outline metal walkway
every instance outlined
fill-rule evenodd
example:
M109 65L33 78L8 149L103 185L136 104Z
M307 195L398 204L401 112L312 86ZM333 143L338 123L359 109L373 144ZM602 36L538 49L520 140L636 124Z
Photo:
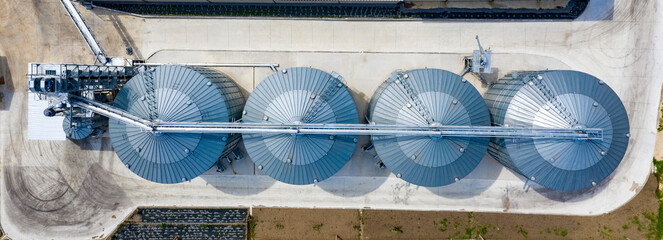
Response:
M535 128L518 128L491 126L416 126L394 125L359 124L275 124L230 122L155 122L138 117L110 105L71 95L70 102L73 106L90 110L98 114L130 124L149 132L158 133L226 133L271 134L307 134L330 135L367 135L398 136L479 137L526 138L544 138L586 140L603 140L603 129L586 128L581 129Z
M102 64L107 64L108 59L96 40L90 29L87 26L85 22L71 1L72 0L60 0L61 3L65 8L68 14L72 20L75 24L77 28L84 38L98 62Z

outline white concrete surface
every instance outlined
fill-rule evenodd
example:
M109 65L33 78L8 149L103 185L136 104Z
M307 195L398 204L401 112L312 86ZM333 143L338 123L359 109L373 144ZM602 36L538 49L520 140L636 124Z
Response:
M48 117L44 116L43 112L48 106L48 101L43 100L39 100L37 95L33 93L28 93L28 123L27 127L28 133L27 140L66 140L66 136L62 126L63 116Z
M135 34L141 51L152 62L166 61L236 63L264 62L279 63L282 67L309 66L340 73L348 82L362 115L374 90L395 69L436 67L460 73L462 56L469 55L475 47L474 35L480 34L483 46L494 49L494 65L502 75L515 70L570 69L586 72L603 80L616 91L625 104L630 119L632 137L624 160L612 175L593 189L575 192L550 191L531 183L526 188L525 181L486 156L478 168L458 183L438 188L416 187L394 177L385 170L376 169L369 154L356 151L351 161L334 177L315 185L295 186L277 182L262 174L245 157L224 174L208 173L183 184L167 185L148 182L131 173L112 152L108 138L93 139L86 143L27 141L22 130L0 125L0 141L13 143L4 148L0 213L5 231L14 239L49 238L84 239L107 234L136 206L247 206L322 208L353 208L498 212L573 215L598 215L612 211L626 203L636 195L645 183L650 173L656 133L656 119L663 80L660 65L662 49L657 41L663 30L661 26L663 2L615 0L613 12L605 12L605 8L588 9L590 16L604 16L600 21L581 20L556 22L540 21L392 21L250 19L166 19L124 20L140 31ZM223 68L247 94L269 73L269 69ZM19 127L25 107L25 94L16 92L9 111L0 112L0 121ZM486 88L473 77L467 78L483 92Z

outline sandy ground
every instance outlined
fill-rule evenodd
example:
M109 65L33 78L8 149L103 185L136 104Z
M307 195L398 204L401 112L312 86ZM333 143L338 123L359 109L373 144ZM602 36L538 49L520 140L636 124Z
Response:
M311 65L347 70L342 73L346 79L355 79L350 86L363 94L357 98L367 101L377 83L364 80L367 69L381 59L399 59L402 68L421 67L425 53L463 54L475 48L472 36L482 32L483 40L503 52L535 55L564 60L564 65L593 74L605 80L625 100L634 132L627 160L610 183L623 183L617 188L595 192L607 205L626 202L644 187L648 176L634 169L648 169L653 151L656 103L651 103L651 99L659 99L661 80L655 67L661 52L657 40L658 15L652 2L623 0L616 3L617 9L605 21L551 22L489 22L485 23L405 22L369 22L353 25L348 21L310 21L217 19L213 20L149 19L110 15L103 11L81 11L107 53L112 56L125 56L126 46L133 46L137 56L146 58L164 56L183 51L204 59L234 61L251 59L257 55L270 62L278 55L284 67ZM324 207L343 208L371 205L417 209L416 198L427 199L426 206L447 206L447 202L472 201L464 199L448 199L435 195L435 190L420 189L380 176L361 180L380 186L355 185L367 192L388 193L385 198L350 196L335 187L351 184L342 176L329 181L330 185L294 187L278 183L263 176L220 177L216 175L205 175L189 183L167 186L146 182L128 171L113 153L107 137L78 142L27 141L25 127L26 96L24 76L30 61L92 63L93 59L82 39L57 0L31 1L0 0L0 35L0 47L7 58L10 74L5 93L10 110L0 111L0 150L2 182L2 224L9 236L18 239L44 238L85 239L106 234L120 221L110 216L125 216L138 205L210 206L215 205L316 206L321 201L332 200L333 204ZM409 238L417 226L424 228L422 238L433 232L434 227L417 223L419 215L431 215L428 222L441 221L448 215L447 224L460 222L453 233L439 230L443 237L466 231L460 224L469 221L469 213L362 211L364 219L372 218L371 223L360 224L363 235L373 239L392 238ZM351 210L292 213L300 219L312 218L324 224L317 229L302 220L300 227L284 222L298 219L274 209L256 211L256 218L266 223L258 223L258 236L270 237L281 229L269 230L268 219L283 218L283 229L304 230L311 228L311 238L341 234L350 238L359 233L351 224L358 210ZM516 210L531 203L515 201L519 194L531 194L551 203L545 207L584 212L591 206L575 205L585 198L573 199L547 197L535 191L511 193L503 200L504 188L495 188L473 202L476 208ZM577 229L569 225L569 218L545 216L538 221L535 216L477 214L471 218L474 223L486 223L508 229L516 222L529 237L559 226L569 234ZM228 69L248 90L268 72ZM642 213L653 210L646 200L638 201L641 195L619 211L635 204L631 211L620 215L643 218ZM349 72L345 60L357 57L371 59ZM404 214L412 225L395 226L392 219ZM584 230L600 232L593 219L587 218ZM604 223L607 233L619 231L621 219L613 224ZM532 222L550 220L554 223L538 230ZM331 24L325 35L311 34L313 30L326 29L324 24ZM448 55L434 58L436 65L444 65ZM512 190L522 189L522 181L516 178ZM263 218L260 212L278 212ZM575 236L591 236L581 230ZM372 75L386 76L389 72L379 72ZM444 34L450 31L461 34L450 36ZM398 39L390 30L398 29ZM399 54L409 54L408 58L399 58ZM331 223L323 223L321 219L331 219ZM290 54L298 50L306 54ZM392 71L393 65L382 68ZM294 31L300 27L308 31ZM319 47L327 50L315 52ZM331 59L328 66L324 59Z
M334 239L337 235L341 239L458 239L478 239L480 235L486 239L653 239L656 222L648 218L657 214L658 204L654 193L657 185L655 178L651 176L641 193L626 205L614 212L596 217L577 217L534 215L487 213L467 213L428 211L384 211L367 209L359 210L328 210L253 208L253 222L255 229L253 237L257 239Z
M516 9L520 8L537 9L552 9L563 8L567 6L569 0L556 0L534 1L512 0L497 0L487 1L465 0L437 1L417 0L412 1L408 1L413 3L415 8L511 8Z

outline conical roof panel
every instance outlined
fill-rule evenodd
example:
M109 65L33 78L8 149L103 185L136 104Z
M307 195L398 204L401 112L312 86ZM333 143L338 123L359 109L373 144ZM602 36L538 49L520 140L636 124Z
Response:
M490 124L489 114L484 101L478 91L468 82L456 74L441 69L418 69L395 74L378 88L372 99L369 110L370 121L379 124L392 124L418 126L449 125L474 126L486 126ZM440 186L449 184L462 178L471 172L478 164L486 153L488 138L411 136L400 136L372 136L372 140L378 155L383 162L392 172L406 181L422 186Z
M515 127L556 128L603 128L603 140L547 139L495 139L491 142L489 153L498 161L529 179L549 188L559 190L577 190L595 185L613 172L623 158L628 145L629 123L626 111L622 103L614 91L602 81L588 74L575 71L545 71L516 73L500 80L486 93L485 98L493 117L493 124Z
M84 118L74 117L74 123L72 124L72 115L66 115L63 120L62 126L67 138L74 139L78 140L86 138L92 134L95 130L95 124L93 118Z
M313 68L290 68L273 74L261 82L254 90L247 101L244 111L243 122L252 123L274 123L278 124L309 123L358 123L358 115L355 103L347 88L338 79L327 73ZM357 136L340 135L336 136L324 135L307 135L273 134L265 133L263 134L243 134L244 143L248 153L259 169L271 177L280 181L292 184L309 184L329 178L342 168L349 159L355 149Z
M149 69L135 76L124 86L115 99L114 106L144 119L167 122L228 122L239 118L244 100L237 86L226 76L213 70L178 66L162 66L153 69ZM228 134L172 133L153 134L111 118L109 122L110 135L114 149L121 160L131 171L148 180L161 183L177 183L195 178L210 168L218 159L228 140Z

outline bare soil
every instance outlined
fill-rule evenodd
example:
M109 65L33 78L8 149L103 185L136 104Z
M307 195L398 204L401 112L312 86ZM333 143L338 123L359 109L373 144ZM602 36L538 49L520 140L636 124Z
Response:
M656 178L652 175L643 189L634 199L614 212L600 216L588 217L513 214L503 213L437 212L369 210L330 210L261 208L253 210L253 220L254 224L253 239L337 239L376 239L478 239L482 238L487 239L653 239L655 234L658 204L655 194L657 186ZM321 223L319 229L314 228Z
M334 239L338 236L341 239L357 239L359 231L354 228L359 228L359 210L296 209L258 208L253 208L253 216L250 223L253 235L249 234L254 239Z

